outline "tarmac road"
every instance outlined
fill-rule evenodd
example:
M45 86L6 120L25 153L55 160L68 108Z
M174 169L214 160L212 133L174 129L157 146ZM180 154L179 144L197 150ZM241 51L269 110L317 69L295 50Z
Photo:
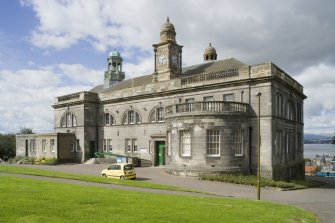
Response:
M297 206L311 211L319 217L322 223L335 223L335 178L308 177L307 180L319 180L325 182L325 185L319 187L301 190L283 191L271 188L261 188L261 200L267 200ZM256 199L256 187L217 182L203 181L190 177L180 177L171 175L165 172L163 168L157 167L142 167L136 168L137 176L137 180L145 181L154 183L170 185L188 188L217 195L252 199ZM100 176L101 170L107 168L108 164L68 164L64 165L49 166L39 165L24 165L28 167L45 169L73 173L87 174Z

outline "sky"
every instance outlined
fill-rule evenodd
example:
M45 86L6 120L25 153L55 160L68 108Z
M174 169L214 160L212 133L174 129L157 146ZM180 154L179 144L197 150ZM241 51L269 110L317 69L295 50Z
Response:
M91 89L95 86L103 83L103 73L107 68L107 57L110 51L118 50L123 58L123 69L126 73L126 78L153 73L153 44L159 42L160 29L168 16L175 27L177 44L183 45L183 66L202 63L204 50L210 42L217 49L218 59L233 57L247 64L259 64L271 61L285 71L304 86L304 94L308 97L304 102L304 121L305 133L316 134L334 134L335 128L335 1L331 0L316 1L312 0L286 0L278 1L258 0L254 1L242 0L182 0L136 0L93 0L0 0L0 133L17 133L21 127L31 128L38 133L53 132L53 110L51 106L56 96Z

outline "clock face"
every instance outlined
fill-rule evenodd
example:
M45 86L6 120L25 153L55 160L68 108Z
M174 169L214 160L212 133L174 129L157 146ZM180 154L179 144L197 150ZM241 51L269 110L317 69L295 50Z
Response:
M158 61L159 63L164 65L165 64L167 63L167 57L163 54L159 56Z
M172 64L176 66L178 66L178 56L176 55L172 55L171 60L172 60Z

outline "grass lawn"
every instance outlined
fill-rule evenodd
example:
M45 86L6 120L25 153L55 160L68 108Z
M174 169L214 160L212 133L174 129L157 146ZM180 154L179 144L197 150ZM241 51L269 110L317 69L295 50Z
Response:
M196 191L188 189L172 186L156 184L148 182L139 181L125 180L124 181L116 179L104 178L99 176L87 175L67 173L56 171L51 171L39 169L24 167L20 167L8 165L0 165L0 172L11 173L25 174L29 175L42 176L57 178L74 179L88 182L92 182L108 184L115 184L129 186L148 188L156 189L171 190L177 191L196 192Z
M315 216L311 213L299 208L262 201L255 201L232 198L215 198L156 194L121 190L100 188L89 186L85 186L31 179L26 179L9 176L0 176L0 222L7 222L109 222L134 222L139 223L143 222L166 223L189 222L193 223L200 222L230 223L237 222L259 222L284 223L282 222L295 223L302 222L307 223L318 222Z

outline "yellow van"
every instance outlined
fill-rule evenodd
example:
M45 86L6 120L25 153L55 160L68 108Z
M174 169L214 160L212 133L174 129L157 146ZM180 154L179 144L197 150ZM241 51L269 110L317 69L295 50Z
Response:
M101 175L103 177L115 178L123 180L126 179L130 179L135 180L136 178L136 173L134 168L132 164L124 163L117 163L112 165L106 169L102 170Z

